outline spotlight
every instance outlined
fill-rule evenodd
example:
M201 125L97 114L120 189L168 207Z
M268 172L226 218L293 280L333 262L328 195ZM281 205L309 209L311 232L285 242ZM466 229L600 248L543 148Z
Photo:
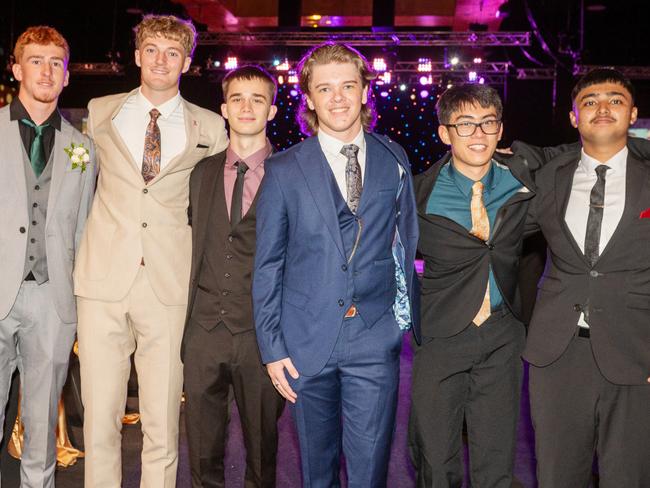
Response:
M481 64L482 62L482 58L480 57L475 57L473 60L474 64Z
M450 64L453 66L459 65L458 64L459 62L459 58L457 56L453 56L450 60Z
M423 75L419 79L420 84L424 86L425 86L431 83L431 78L432 77Z
M275 66L277 71L288 71L290 67L289 64L288 60L285 59L281 64L278 60L278 64L276 66L274 61L274 66Z
M280 64L280 60L278 59L274 59L272 64L273 64L274 67L276 67Z
M420 91L420 97L423 98L427 98L429 96L429 92L427 90L424 90Z
M278 84L280 84L280 85L284 84L284 76L282 75L278 75L277 80Z
M406 86L405 84L400 84L399 86L399 90L401 91L405 91L407 87Z
M470 71L468 74L468 78L469 82L473 82L472 83L477 81L477 72L475 71Z
M221 62L217 60L213 62L213 65L215 68L219 68L221 66Z
M228 57L226 62L224 66L226 70L232 70L237 68L238 66L238 58L234 56L230 57Z
M450 81L449 83L448 81L446 88L447 86L447 89L451 88L453 85L454 84Z
M388 97L388 92L386 91L382 91L380 94L380 96L386 98L384 97Z
M299 83L298 82L298 77L295 71L296 70L291 70L289 71L288 72L288 83L295 84Z
M478 84L483 84L485 83L485 79L482 77L480 77L478 82L480 83Z
M290 91L290 95L294 97L298 96L298 91L294 89L293 89L291 90Z
M390 84L392 76L390 71L386 71L379 76L377 80L378 84Z
M387 68L387 65L384 59L385 58L374 58L373 61L373 69L377 72L385 72Z
M432 63L430 58L419 58L417 71L420 72L431 72L432 70Z

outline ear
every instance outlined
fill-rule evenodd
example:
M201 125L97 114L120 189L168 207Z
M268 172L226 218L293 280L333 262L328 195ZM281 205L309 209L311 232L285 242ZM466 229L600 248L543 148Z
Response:
M368 85L363 89L362 94L362 104L364 105L367 103L368 99L368 95L369 85Z
M227 105L226 103L222 103L221 106L221 113L224 119L228 120L228 114Z
M449 131L447 127L441 124L438 128L438 134L442 142L447 145L451 145L451 139L450 141Z
M638 111L637 107L633 107L631 112L630 121L630 125L632 125L637 121Z
M578 127L578 119L575 113L576 109L575 107L569 112L569 116L570 122L572 126L573 127L577 129Z
M68 86L69 82L69 72L66 66L66 69L63 86L66 87Z
M277 112L277 106L275 105L271 105L269 109L269 113L267 117L267 121L269 121L273 120Z
M12 66L12 72L14 76L14 78L18 81L22 81L22 68L20 64L16 63L15 62Z
M311 110L315 110L315 107L313 103L308 95L305 95L305 96L307 103L309 109Z
M138 67L141 67L141 62L140 53L139 49L136 49L134 53L135 62Z
M192 58L190 57L186 57L184 61L184 65L182 71L182 73L186 73L189 69L191 65Z

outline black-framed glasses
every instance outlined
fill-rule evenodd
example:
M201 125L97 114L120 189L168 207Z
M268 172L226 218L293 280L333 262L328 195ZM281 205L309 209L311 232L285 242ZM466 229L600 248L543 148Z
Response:
M485 135L497 135L501 127L502 121L497 119L489 119L479 123L469 122L470 121L453 124L443 124L447 127L454 127L459 137L468 137L474 135L474 134L479 126Z

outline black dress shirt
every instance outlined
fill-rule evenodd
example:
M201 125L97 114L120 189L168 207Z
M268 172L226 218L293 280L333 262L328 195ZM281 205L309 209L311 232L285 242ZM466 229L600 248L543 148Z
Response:
M21 139L25 148L27 155L29 155L31 146L35 137L35 130L31 127L19 121L22 119L28 119L33 122L31 117L17 96L10 103L10 120L17 120L19 124L19 128ZM61 116L59 110L55 109L45 122L50 125L43 131L43 145L46 164L49 160L54 145L55 137L55 130L61 130Z

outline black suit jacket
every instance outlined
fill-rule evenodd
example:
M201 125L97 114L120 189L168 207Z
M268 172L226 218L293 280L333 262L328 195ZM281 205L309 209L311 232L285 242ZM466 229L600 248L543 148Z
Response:
M254 329L252 306L251 287L255 243L256 196L250 208L236 227L231 230L225 199L224 182L224 169L226 158L226 150L199 162L190 176L190 205L188 209L189 222L192 227L192 259L186 320L185 328L192 327L195 323L209 330L222 321L233 334ZM208 253L214 262L218 263L222 274L208 277L209 288L199 286L199 280L204 262ZM208 249L206 243L208 233L212 233L212 241L218 244ZM197 294L203 294L201 300L197 300Z
M425 262L421 299L422 337L449 337L458 333L468 326L478 311L483 300L490 267L491 265L505 304L516 317L520 317L520 300L517 282L517 271L521 253L525 222L529 204L536 191L531 172L537 168L518 156L505 157L496 153L494 157L499 163L508 166L511 172L523 185L523 189L514 195L499 209L489 239L486 243L470 234L463 226L447 218L426 213L427 203L441 169L452 157L449 153L426 172L415 177L416 199L420 229L419 250Z
M589 303L592 350L601 372L611 382L617 384L647 384L646 379L650 374L650 218L640 218L640 213L650 207L650 161L638 159L631 151L627 161L625 209L617 228L595 265L591 266L575 241L564 218L572 186L573 176L580 157L580 151L572 151L559 156L539 171L536 178L537 196L530 205L529 229L541 229L548 243L548 258L544 275L540 281L537 301L531 322L524 356L527 361L542 368L560 357L575 334L578 318L585 304Z

